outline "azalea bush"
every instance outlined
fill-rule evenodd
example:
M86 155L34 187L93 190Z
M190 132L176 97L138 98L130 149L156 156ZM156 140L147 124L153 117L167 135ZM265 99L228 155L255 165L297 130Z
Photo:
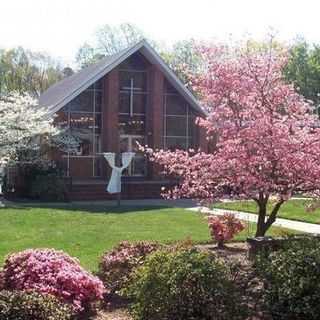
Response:
M13 291L0 291L0 320L69 320L73 319L73 316L71 307L61 302L56 298L50 295L45 295L35 292Z
M121 290L128 279L133 269L141 265L144 261L147 256L148 255L158 249L160 245L154 242L148 242L144 241L132 243L124 241L120 243L110 251L108 251L102 256L101 261L99 267L99 277L102 279L109 294L117 293Z
M242 305L239 292L234 283L230 278L230 273L226 266L211 254L204 252L200 252L195 249L179 249L173 250L171 248L164 250L159 250L148 257L143 265L135 270L132 275L127 287L123 292L132 302L130 308L130 312L134 319L145 320L156 320L173 319L178 320L193 319L214 320L245 319L246 310Z
M70 304L76 313L91 311L92 304L102 299L105 290L102 281L82 268L77 260L62 252L51 249L30 249L10 255L5 261L1 276L4 288L8 290L15 290L34 291L45 294L51 294L63 302Z
M212 238L217 242L219 247L223 247L225 241L232 240L235 235L244 230L245 226L240 220L236 218L233 214L229 213L230 214L225 214L221 216L208 216L208 225Z

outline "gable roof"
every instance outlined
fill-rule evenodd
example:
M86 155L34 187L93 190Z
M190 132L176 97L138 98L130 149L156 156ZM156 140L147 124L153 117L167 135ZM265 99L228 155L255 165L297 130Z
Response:
M105 57L97 63L89 66L71 76L68 77L58 82L50 87L40 96L39 101L40 107L44 107L50 116L57 112L69 102L94 83L112 70L129 57L136 52L140 51L151 63L156 64L163 73L169 82L186 100L194 109L202 115L207 115L201 107L197 100L170 68L166 64L153 48L144 40L113 55Z

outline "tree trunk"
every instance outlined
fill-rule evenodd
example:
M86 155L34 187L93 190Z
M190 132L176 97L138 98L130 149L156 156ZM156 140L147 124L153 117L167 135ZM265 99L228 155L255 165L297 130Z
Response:
M257 202L259 207L258 216L257 228L255 236L258 237L264 237L266 233L271 226L276 220L276 217L279 210L281 206L284 202L284 200L279 200L273 208L270 214L266 220L267 214L267 209L268 197L267 197L260 201L261 199Z
M224 249L225 248L224 243L224 241L222 240L218 240L217 243L217 248L220 249Z
M263 201L259 201L258 206L259 210L258 211L258 219L256 232L255 236L257 237L261 237L265 236L266 231L265 226L265 219L267 212L267 207L265 202Z

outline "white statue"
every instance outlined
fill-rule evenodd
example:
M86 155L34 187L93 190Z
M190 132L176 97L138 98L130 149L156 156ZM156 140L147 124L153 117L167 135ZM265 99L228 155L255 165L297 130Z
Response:
M106 190L111 194L117 193L121 194L121 177L122 173L130 164L132 160L135 155L135 153L131 152L126 152L122 153L122 166L118 168L115 164L115 153L103 153L104 156L108 163L112 169L112 173Z

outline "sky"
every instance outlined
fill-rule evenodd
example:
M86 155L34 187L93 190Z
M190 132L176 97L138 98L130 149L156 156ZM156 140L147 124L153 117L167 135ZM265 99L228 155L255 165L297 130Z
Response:
M33 50L44 51L59 59L65 64L72 65L76 52L80 45L92 38L97 28L105 24L116 25L122 23L132 23L144 31L149 38L165 43L169 46L175 41L192 37L196 39L223 41L227 39L238 39L250 36L258 40L263 39L270 30L277 35L280 40L289 42L298 36L303 36L310 42L320 43L320 0L314 0L170 0L45 0L0 0L0 48L8 48L20 45Z

